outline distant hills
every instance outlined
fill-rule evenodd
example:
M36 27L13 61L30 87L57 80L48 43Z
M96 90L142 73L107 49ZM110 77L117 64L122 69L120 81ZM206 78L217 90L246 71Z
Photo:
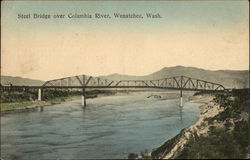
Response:
M141 80L146 79L144 80L156 79L160 79L168 77L179 76L183 75L184 76L200 79L217 83L221 84L227 88L245 88L249 87L249 70L242 70L238 71L228 70L218 70L214 71L197 68L193 67L176 66L174 67L165 67L158 71L148 75L142 76L120 75L122 74L113 74L105 76L100 76L107 79L117 80L121 79L126 80Z
M148 75L142 76L123 75L121 74L113 74L105 76L101 76L99 77L104 78L112 80L147 80L160 79L168 77L179 76L183 75L184 76L200 79L217 83L221 84L227 88L249 88L249 70L241 70L237 71L231 70L217 70L215 71L192 67L176 66L174 67L165 67L158 71ZM41 85L45 82L44 81L18 77L5 76L1 76L1 84L7 84L11 83L14 85Z
M41 85L45 82L40 80L36 80L25 78L19 77L5 76L1 76L1 84L4 85L8 84L19 85L37 86Z

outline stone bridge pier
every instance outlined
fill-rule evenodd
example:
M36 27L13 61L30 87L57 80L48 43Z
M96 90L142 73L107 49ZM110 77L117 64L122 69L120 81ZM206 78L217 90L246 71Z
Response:
M42 89L40 87L38 90L38 101L41 101L42 99Z

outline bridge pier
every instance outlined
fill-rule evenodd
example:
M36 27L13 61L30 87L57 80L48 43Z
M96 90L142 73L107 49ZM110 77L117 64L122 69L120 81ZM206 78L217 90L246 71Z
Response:
M180 90L180 107L183 107L183 101L182 90Z
M40 92L42 92L40 87L38 90L38 101L41 101L42 99L42 93Z
M85 88L83 88L82 91L82 103L81 101L82 106L86 107L86 95Z
M183 97L180 97L180 107L183 107Z

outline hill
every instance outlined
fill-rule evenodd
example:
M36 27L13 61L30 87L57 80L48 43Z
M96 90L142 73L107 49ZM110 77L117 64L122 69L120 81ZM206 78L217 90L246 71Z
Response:
M100 78L103 78L113 80L150 80L167 78L168 77L179 76L183 75L184 76L200 79L216 83L222 84L224 87L229 88L249 88L249 70L242 70L238 71L230 70L217 70L215 71L192 67L176 66L174 67L165 67L158 71L148 75L143 76L139 76L125 75L115 73L115 74L108 75L104 76L100 76ZM7 84L11 83L14 85L41 85L45 82L44 81L18 77L6 76L1 76L1 84ZM78 84L78 82L75 83Z
M6 76L1 76L1 84L3 85L10 84L10 83L14 85L22 85L37 86L41 85L45 82L40 80L35 80L31 79L18 77Z
M116 80L122 79L125 80L140 80L147 79L145 80L154 79L160 79L168 77L179 76L183 75L184 76L200 79L210 81L212 82L221 84L227 88L248 88L249 86L249 71L247 70L233 71L235 70L217 70L215 71L202 69L193 67L176 66L174 67L165 67L158 71L148 75L142 76L120 75L122 74L113 74L105 76L100 76L107 79Z

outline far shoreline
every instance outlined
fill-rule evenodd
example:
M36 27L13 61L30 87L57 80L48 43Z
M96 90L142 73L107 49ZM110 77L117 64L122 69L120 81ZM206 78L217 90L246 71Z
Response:
M60 97L56 98L46 101L40 101L36 100L32 101L16 102L10 103L0 103L1 107L0 114L0 116L8 114L13 114L25 112L29 112L41 110L44 108L42 107L47 107L51 106L68 102L78 100L80 100L82 96L80 95L76 95L78 96ZM123 93L140 92L153 92L155 91L160 92L164 92L164 90L154 90L150 91L146 90L115 90L117 91L113 91L105 93L99 93L94 96L90 97L87 97L87 99L91 99L105 96L115 95L119 93ZM24 105L23 107L11 108L13 109L6 110L2 110L2 106L3 104L12 105ZM198 99L193 97L198 97L193 95L189 97L185 103L188 102L201 102L203 103L202 99L198 98Z

